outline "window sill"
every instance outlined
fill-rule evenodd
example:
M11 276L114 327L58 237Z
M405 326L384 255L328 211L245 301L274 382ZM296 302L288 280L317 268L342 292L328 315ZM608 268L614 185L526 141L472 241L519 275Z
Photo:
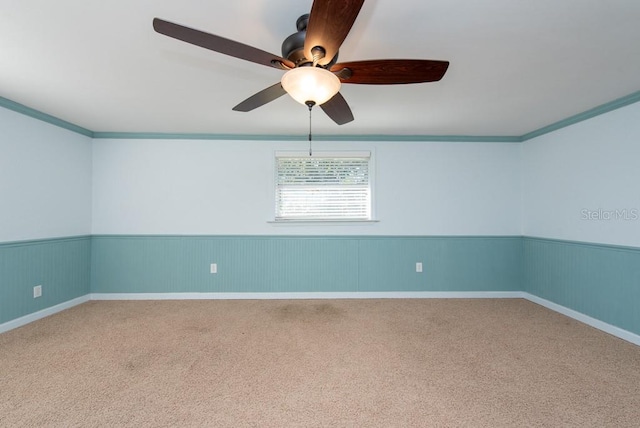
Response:
M273 225L336 225L345 224L345 225L378 223L380 221L374 219L370 220L271 220L266 222Z

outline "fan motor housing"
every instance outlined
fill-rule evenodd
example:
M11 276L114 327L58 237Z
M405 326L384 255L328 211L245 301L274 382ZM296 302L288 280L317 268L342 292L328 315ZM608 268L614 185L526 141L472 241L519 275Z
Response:
M313 61L304 57L304 45L306 34L306 30L309 18L309 14L306 14L299 17L296 22L297 32L289 36L283 41L281 49L282 51L282 56L299 66L307 65ZM336 63L338 58L337 52L333 59L326 65L323 67L328 69Z

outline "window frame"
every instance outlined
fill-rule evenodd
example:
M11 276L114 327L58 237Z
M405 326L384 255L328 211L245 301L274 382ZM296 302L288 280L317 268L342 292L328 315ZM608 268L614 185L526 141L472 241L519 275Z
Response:
M272 205L271 213L272 220L268 223L279 224L320 224L359 223L374 223L379 221L376 219L375 200L375 158L373 150L327 151L313 151L311 157L308 151L297 151L275 151L273 158L272 193ZM282 157L301 158L349 158L368 157L369 205L369 211L370 215L368 219L347 218L341 219L324 218L298 219L276 218L277 210L278 176L279 172L278 167L278 158Z

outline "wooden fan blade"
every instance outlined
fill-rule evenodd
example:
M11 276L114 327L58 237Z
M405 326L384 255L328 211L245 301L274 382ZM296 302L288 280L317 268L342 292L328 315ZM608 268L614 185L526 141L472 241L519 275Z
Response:
M330 70L338 75L342 83L382 85L393 84L403 84L429 82L440 80L444 75L449 65L449 61L419 60L408 60L388 59L386 60L372 60L349 62L335 64Z
M185 42L237 58L264 65L280 69L282 64L289 68L296 67L291 61L259 49L228 39L208 33L186 27L157 18L154 18L153 23L154 30L159 33Z
M242 102L233 108L234 111L247 112L266 104L280 97L286 93L280 82L279 82L255 94Z
M325 113L335 122L339 125L345 124L354 120L351 110L343 96L338 92L334 97L320 106Z
M307 25L304 48L305 57L310 60L313 60L312 48L319 46L325 50L325 56L317 62L321 65L326 65L333 59L350 30L365 0L314 0Z

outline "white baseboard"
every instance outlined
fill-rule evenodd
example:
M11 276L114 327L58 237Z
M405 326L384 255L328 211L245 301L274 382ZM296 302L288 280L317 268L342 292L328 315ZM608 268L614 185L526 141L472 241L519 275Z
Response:
M51 307L39 311L13 320L0 324L0 333L2 333L25 325L38 320L62 311L86 302L90 301L90 296L89 294L76 298Z
M476 299L522 298L579 321L607 333L636 345L640 346L640 335L635 334L563 306L525 292L515 291L493 292L417 292L298 292L266 293L92 293L10 321L0 325L0 334L70 308L91 300L229 300L244 300L277 299L285 300L298 299L422 299L426 298L441 299L461 298Z
M604 322L581 313L563 306L527 293L523 293L525 299L559 313L574 319L595 328L636 345L640 346L640 336L628 331Z
M565 307L525 292L517 291L493 292L418 292L298 292L266 293L97 293L91 294L91 300L192 300L215 299L233 299L237 300L248 299L353 299L378 299L399 298L412 299L433 298L437 299L454 298L495 298L522 298L579 321L612 335L634 344L640 346L640 336Z
M524 298L524 293L517 291L507 291L505 292L289 292L255 293L250 292L242 293L123 293L94 293L90 295L92 300L230 300L251 300L274 299L286 300L299 299L385 299L394 298L398 299L445 298Z

